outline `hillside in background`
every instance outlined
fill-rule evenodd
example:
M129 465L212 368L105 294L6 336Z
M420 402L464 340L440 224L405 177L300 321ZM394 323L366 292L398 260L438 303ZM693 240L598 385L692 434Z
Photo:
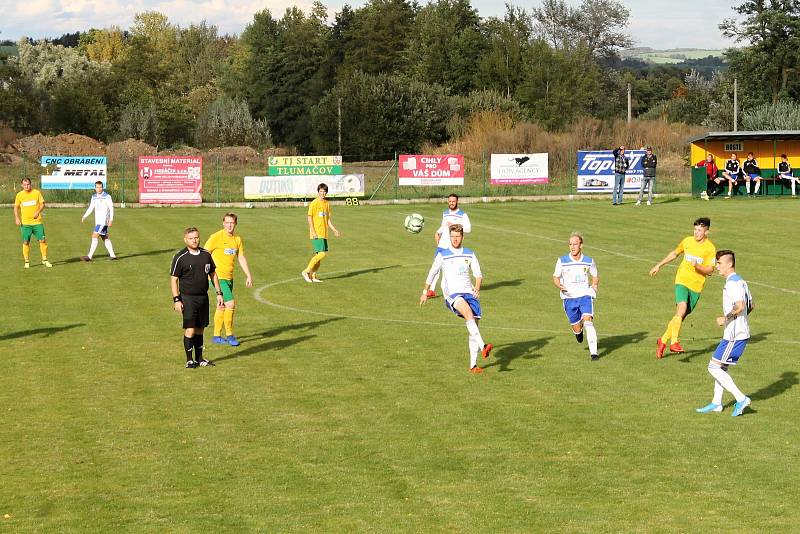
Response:
M689 48L681 48L662 50L658 50L647 47L637 47L620 51L620 54L623 59L636 59L647 63L662 64L676 64L710 58L717 58L721 61L723 58L723 50L713 50Z

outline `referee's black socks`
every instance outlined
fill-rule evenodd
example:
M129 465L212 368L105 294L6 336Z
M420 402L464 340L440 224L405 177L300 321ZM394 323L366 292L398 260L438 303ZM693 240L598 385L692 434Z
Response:
M186 357L187 362L193 360L193 354L194 340L192 337L188 337L184 336L183 341Z
M202 362L203 358L203 334L195 334L192 339L194 348L195 356L195 361L198 363Z

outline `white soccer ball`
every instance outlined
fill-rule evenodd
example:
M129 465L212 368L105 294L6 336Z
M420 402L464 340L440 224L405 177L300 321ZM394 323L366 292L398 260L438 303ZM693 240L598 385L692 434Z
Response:
M420 214L416 213L412 213L405 218L404 225L406 230L411 233L416 234L421 232L424 226L424 217Z

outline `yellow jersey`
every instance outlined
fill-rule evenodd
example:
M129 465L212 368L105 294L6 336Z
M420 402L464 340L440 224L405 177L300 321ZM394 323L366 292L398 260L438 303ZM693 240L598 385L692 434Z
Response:
M714 267L715 263L716 248L710 240L706 239L702 242L697 242L693 236L688 236L682 240L674 252L679 255L684 254L676 274L675 283L683 285L695 292L701 292L704 286L707 277L697 272L689 260L694 260L699 265Z
M229 280L233 280L233 274L235 262L238 255L243 253L243 242L240 236L236 235L228 235L226 231L222 229L209 237L203 248L210 252L216 267L216 271L220 279Z
M32 188L30 192L21 191L17 193L15 200L15 206L19 206L22 225L38 225L43 223L41 214L34 220L34 214L39 207L44 204L44 200L39 190Z
M307 215L312 217L312 223L317 236L319 238L328 239L328 225L331 215L329 201L318 198L309 204ZM309 235L313 238L313 233Z

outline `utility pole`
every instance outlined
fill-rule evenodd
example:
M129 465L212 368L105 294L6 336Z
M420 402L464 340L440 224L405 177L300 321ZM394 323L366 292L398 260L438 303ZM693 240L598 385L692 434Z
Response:
M738 131L738 81L735 77L734 82L734 88L733 111L733 131L736 132Z
M632 109L631 98L632 90L631 85L629 82L627 85L627 123L630 124L632 120Z
M341 114L342 116L341 103L341 98L338 98L337 102L338 116L338 155L341 156L342 154L342 119Z

